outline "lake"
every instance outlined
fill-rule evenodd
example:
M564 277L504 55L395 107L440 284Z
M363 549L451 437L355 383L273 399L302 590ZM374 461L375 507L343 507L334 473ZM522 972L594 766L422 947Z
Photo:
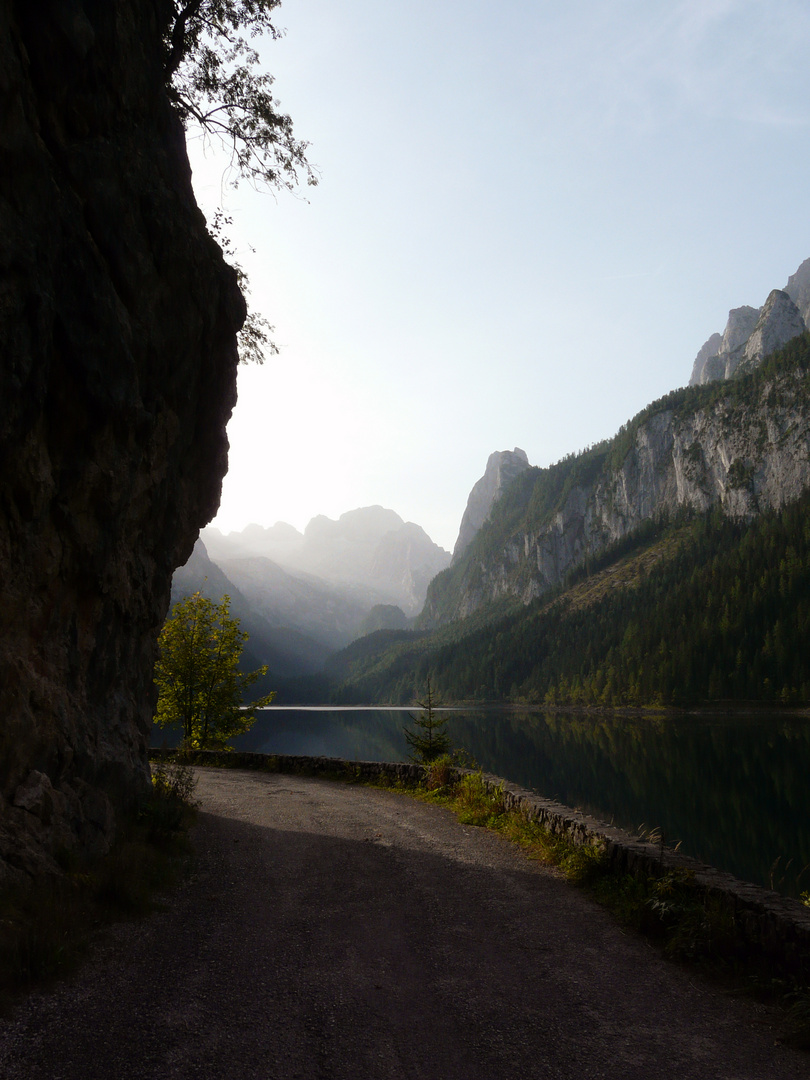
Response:
M596 715L489 709L480 711L446 711L453 744L462 748L485 770L631 831L662 829L667 843L681 842L681 850L744 879L775 888L791 896L810 888L810 870L798 879L810 862L810 718L762 712L751 716L626 716L609 713ZM288 708L279 706L262 710L253 729L233 742L237 749L263 753L318 755L364 760L408 760L403 730L412 709ZM160 745L164 733L156 731L154 743Z

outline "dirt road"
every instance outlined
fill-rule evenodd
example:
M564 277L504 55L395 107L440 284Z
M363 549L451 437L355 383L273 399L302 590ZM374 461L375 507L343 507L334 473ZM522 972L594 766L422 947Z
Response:
M173 1078L412 1080L540 1080L777 1080L810 1076L810 1057L777 1044L767 1010L726 997L665 962L645 943L621 932L608 916L550 870L534 865L491 833L459 825L449 813L391 793L290 776L199 770L201 806L196 875L173 898L169 909L138 925L120 926L74 982L29 1000L8 1020L0 1021L0 1076L6 1080L165 1080Z

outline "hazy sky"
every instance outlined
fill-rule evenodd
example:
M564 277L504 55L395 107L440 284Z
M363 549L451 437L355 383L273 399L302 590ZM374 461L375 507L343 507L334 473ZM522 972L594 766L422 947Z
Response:
M810 7L805 0L502 0L413 0L407 5L368 0L285 0L276 17L287 36L261 47L283 111L290 113L321 174L321 184L296 196L222 190L223 158L190 141L197 195L207 215L222 202L235 219L231 234L252 282L252 304L274 324L281 355L239 372L239 401L229 427L231 462L216 525L225 530L285 520L302 529L311 517L379 503L422 525L437 543L452 549L467 496L493 450L522 446L532 464L545 465L613 433L648 402L687 382L695 354L712 331L722 332L730 306L760 305L810 254Z

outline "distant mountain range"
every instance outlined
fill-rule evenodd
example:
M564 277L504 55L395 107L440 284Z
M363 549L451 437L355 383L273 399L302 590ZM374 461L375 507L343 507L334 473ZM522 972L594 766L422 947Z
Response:
M404 520L392 510L376 505L346 512L336 521L322 515L313 518L302 534L289 524L280 522L269 528L251 524L240 532L232 532L225 536L216 528L208 527L200 534L211 557L222 565L246 558L267 558L290 572L309 574L328 583L355 586L366 590L373 602L399 606L410 617L421 611L428 582L451 561L449 554L433 542L420 526Z
M269 666L272 679L292 677L319 671L328 655L363 634L380 628L401 629L421 610L429 581L450 562L450 554L434 543L420 526L404 520L392 510L376 506L345 512L337 522L321 515L313 519L302 533L284 522L267 528L255 524L227 535L212 527L204 529L188 563L176 572L173 583L174 600L198 589L215 599L226 593L232 597L232 609L250 635L250 652Z
M240 619L241 627L250 635L243 660L252 669L267 663L271 672L292 676L310 674L319 670L334 647L291 624L282 625L267 618L261 611L209 557L203 543L198 541L188 562L174 573L172 587L172 603L197 591L217 601L226 594L231 598L231 613Z

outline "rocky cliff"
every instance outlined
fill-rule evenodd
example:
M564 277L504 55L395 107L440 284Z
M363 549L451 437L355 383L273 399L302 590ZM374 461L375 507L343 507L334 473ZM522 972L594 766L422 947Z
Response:
M165 5L156 0L112 4L89 0L0 0L0 93L2 97L0 195L3 366L0 370L0 779L0 882L55 867L51 856L59 849L105 850L113 833L116 809L130 805L148 781L146 750L153 709L152 674L156 637L168 606L172 571L189 557L198 531L216 510L227 451L225 425L235 399L236 333L244 317L243 299L194 201L183 132L166 98L162 66Z
M567 571L653 518L689 509L700 512L717 505L730 517L747 518L767 508L779 507L799 497L810 485L810 336L804 334L787 349L782 367L762 368L746 378L676 392L645 410L613 440L547 469L528 469L512 483L460 560L431 584L420 624L425 628L472 614L483 605L499 600L527 603L562 581Z
M810 259L804 261L782 290L773 289L762 308L745 306L730 310L724 335L713 334L701 348L693 364L690 385L703 385L713 381L732 377L735 373L753 369L762 359L794 338L810 327Z
M462 519L452 558L453 563L457 562L489 516L493 506L513 479L530 467L525 451L517 447L512 451L496 451L490 455L484 474L474 485L470 493Z
M795 274L790 276L784 290L793 301L798 309L806 325L810 330L810 257L800 265Z

